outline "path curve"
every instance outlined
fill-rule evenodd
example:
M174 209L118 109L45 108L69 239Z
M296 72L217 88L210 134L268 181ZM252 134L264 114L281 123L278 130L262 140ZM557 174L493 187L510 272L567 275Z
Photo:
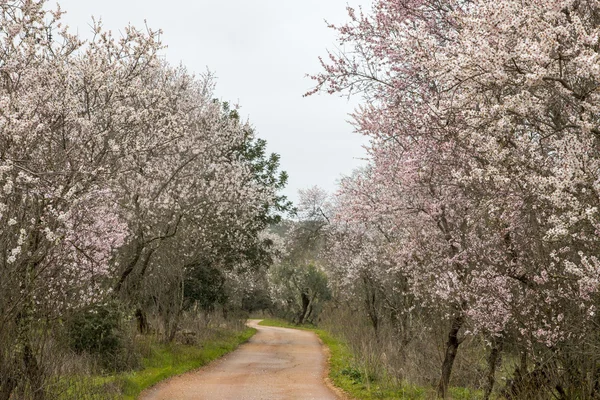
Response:
M144 391L138 400L281 400L285 399L320 400L336 400L341 399L325 385L326 358L321 342L313 332L283 328L262 326L258 325L259 320L250 320L248 324L258 331L250 340L231 353L201 369L171 379Z

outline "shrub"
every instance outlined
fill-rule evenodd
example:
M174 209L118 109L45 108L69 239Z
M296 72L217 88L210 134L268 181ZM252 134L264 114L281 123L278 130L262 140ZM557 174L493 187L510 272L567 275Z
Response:
M66 328L69 347L77 353L87 353L95 357L103 368L114 370L122 370L135 366L136 358L130 348L130 344L123 328L124 315L113 303L106 305L94 305L75 313L67 320Z

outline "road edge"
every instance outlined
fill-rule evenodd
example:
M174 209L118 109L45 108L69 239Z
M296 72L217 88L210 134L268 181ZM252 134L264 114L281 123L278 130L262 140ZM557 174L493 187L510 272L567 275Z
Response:
M330 377L330 370L331 350L315 332L313 332L321 344L322 349L325 356L325 365L323 379L327 387L331 390L338 396L340 400L357 400L348 393L341 388L335 385Z
M141 392L136 398L138 400L152 400L152 392L162 386L167 384L171 381L179 378L186 375L196 373L200 371L212 368L222 362L232 353L249 342L250 340L257 332L256 328L247 325L247 323L245 324L248 328L255 329L251 336L246 339L245 341L241 342L234 348L230 351L217 358L212 360L205 364L197 368L189 370L183 373L171 376L158 382L153 385L148 387Z

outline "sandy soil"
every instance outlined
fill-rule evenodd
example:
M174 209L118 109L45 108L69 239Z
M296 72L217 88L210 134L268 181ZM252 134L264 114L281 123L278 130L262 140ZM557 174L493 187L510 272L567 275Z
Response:
M144 400L258 400L301 399L336 400L341 398L326 386L324 379L326 368L326 357L321 343L314 333L300 330L261 326L257 325L260 320L250 320L249 325L259 330L247 343L241 346L235 351L199 370L173 378L143 392L139 399Z

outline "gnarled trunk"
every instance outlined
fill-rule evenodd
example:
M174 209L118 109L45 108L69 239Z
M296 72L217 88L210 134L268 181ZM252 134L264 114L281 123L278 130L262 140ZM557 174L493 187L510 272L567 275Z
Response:
M495 382L495 377L496 369L500 361L504 341L502 337L493 337L492 340L492 346L490 352L488 356L488 374L484 391L484 400L488 400L490 398Z
M454 361L455 360L458 348L461 342L458 337L458 334L464 322L464 317L461 312L452 318L450 330L448 334L448 339L446 345L445 357L442 366L442 370L437 392L439 398L446 398L447 394L452 370Z
M310 304L311 304L310 298L306 292L302 292L301 294L302 308L301 315L300 313L298 324L303 324L307 316Z

